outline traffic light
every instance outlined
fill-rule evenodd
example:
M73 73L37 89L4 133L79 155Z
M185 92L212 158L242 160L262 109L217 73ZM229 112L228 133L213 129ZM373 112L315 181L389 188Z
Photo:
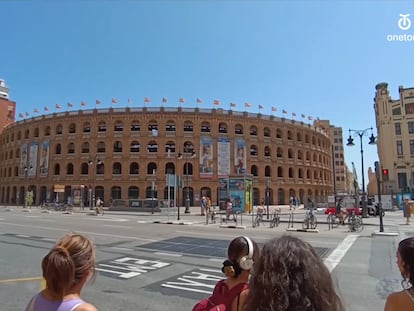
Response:
M383 181L388 181L389 179L389 173L388 169L384 169L383 167L382 172Z
M379 162L377 161L376 160L374 164L375 166L375 174L378 181L380 178L379 172L380 174L379 167Z

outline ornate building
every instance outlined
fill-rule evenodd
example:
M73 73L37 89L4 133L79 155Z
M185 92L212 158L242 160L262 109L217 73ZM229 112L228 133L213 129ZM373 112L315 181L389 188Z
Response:
M387 83L380 83L376 85L375 101L374 105L378 138L377 142L381 171L387 173L382 175L381 192L384 194L403 194L412 195L414 186L414 88L407 88L399 87L399 99L392 99L390 96Z
M246 174L253 177L253 203L257 205L269 189L269 204L287 204L290 197L299 197L302 203L308 198L318 201L325 201L328 195L333 194L332 161L332 141L321 128L298 121L266 115L218 109L180 108L169 107L153 108L142 107L138 108L112 108L61 112L31 118L16 122L6 127L0 137L0 203L5 204L23 204L25 190L32 192L34 204L57 198L62 201L72 198L75 204L85 203L92 190L108 204L110 199L124 200L149 198L153 195L159 199L174 198L175 192L166 174L175 174L181 177L182 187L177 190L177 198L183 206L185 194L189 194L190 204L196 206L201 195L210 196L214 205L218 204L219 179L231 175Z

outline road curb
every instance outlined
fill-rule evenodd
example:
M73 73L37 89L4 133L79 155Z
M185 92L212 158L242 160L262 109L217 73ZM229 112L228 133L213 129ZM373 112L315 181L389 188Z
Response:
M304 232L319 233L319 230L317 229L308 229L292 228L287 228L286 231Z
M236 225L220 225L220 228L229 228L242 229L246 229L246 226Z
M376 231L371 234L373 236L399 236L399 233L397 232L384 232Z

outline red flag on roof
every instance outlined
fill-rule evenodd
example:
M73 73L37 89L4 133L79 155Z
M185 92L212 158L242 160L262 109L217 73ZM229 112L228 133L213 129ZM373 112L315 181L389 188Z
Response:
M220 105L220 101L219 100L215 100L214 99L213 104L217 106Z
M230 107L236 107L236 103L232 102L230 103Z
M150 103L151 101L149 97L145 97L144 100L145 103Z
M179 97L179 101L180 103L184 103L185 101L185 99L181 97L180 99Z
M81 101L81 106L86 106L86 102L85 101Z
M246 102L245 105L245 107L251 107L251 104L248 102Z
M203 103L203 100L199 98L198 99L197 97L196 102L200 104Z
M61 109L61 105L60 104L56 104L56 109Z
M118 99L114 98L112 98L111 102L115 104L118 103Z

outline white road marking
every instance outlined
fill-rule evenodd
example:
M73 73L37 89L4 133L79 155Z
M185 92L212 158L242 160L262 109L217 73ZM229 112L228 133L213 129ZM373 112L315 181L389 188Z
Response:
M118 238L130 240L136 240L150 242L157 242L164 239L154 239L142 238L131 236L126 236L110 234L106 234L93 232L79 230L75 230L75 231L89 235L94 236L101 236L113 238ZM48 227L28 225L26 224L17 224L13 223L1 222L1 224L20 227L31 228L41 229L45 230L56 231L63 233L67 233L67 229Z
M119 228L126 229L132 229L132 227L128 226L120 225L116 225L104 224L103 227Z
M226 259L224 258L209 258L208 261L217 262L222 262Z
M360 235L351 234L349 235L348 235L324 261L325 264L330 272L332 272L341 260L345 255L355 241L359 236Z
M182 257L182 254L176 253L172 253L158 252L153 253L156 255L166 256L177 257Z
M111 249L123 251L133 251L133 250L129 248L115 247L111 247Z
M96 218L92 218L95 220L104 221L121 222L126 222L130 220L123 218L110 218L98 216Z

